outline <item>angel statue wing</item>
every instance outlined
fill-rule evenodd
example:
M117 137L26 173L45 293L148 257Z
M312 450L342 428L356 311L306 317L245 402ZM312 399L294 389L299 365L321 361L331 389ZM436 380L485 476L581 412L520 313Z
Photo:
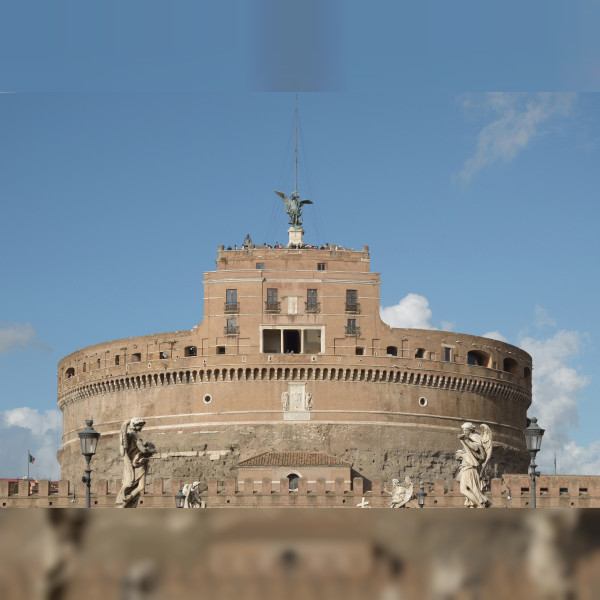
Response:
M407 483L406 487L402 488L404 489L404 493L402 499L402 504L406 504L407 503L412 499L413 495L414 488L412 482L408 481L410 482L405 482Z
M481 467L480 473L482 473L489 460L491 456L492 450L492 433L490 428L485 423L480 425L481 434L481 438L482 444L484 448L486 457Z
M310 200L307 199L300 201L300 203L301 206L305 204L312 204L314 203Z
M130 424L130 420L126 420L122 425L120 430L120 434L119 441L120 442L119 447L120 456L124 456L127 451L127 430Z

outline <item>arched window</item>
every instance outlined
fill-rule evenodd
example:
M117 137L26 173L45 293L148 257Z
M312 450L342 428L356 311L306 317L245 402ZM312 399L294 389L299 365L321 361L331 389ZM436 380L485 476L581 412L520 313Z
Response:
M287 475L289 482L289 490L293 492L294 492L298 491L298 487L299 475L295 473L291 473Z
M528 382L531 378L531 370L529 367L525 367L524 370L524 377Z
M425 354L425 349L421 348L418 348L415 353L415 358L420 359L424 358Z
M490 356L484 352L480 351L473 350L468 352L467 359L469 365L488 367L490 362Z
M505 358L503 362L503 370L514 374L518 374L518 365L517 361L511 358Z
M74 376L75 374L75 369L72 367L67 369L65 374L67 378L70 378Z

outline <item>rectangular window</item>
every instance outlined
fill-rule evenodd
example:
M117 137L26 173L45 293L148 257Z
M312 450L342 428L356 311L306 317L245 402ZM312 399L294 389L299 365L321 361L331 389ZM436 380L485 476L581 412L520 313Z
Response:
M307 291L306 312L319 312L318 293L317 289L308 289Z
M162 359L167 359L168 357L168 351L160 351L159 354L159 358Z
M256 269L259 270L264 270L265 268L265 263L256 263Z
M115 364L117 367L120 363L120 357L121 356L117 355L115 357Z
M131 362L141 362L141 353L133 353L131 356Z
M98 369L101 368L101 359L97 359L97 367Z
M324 271L326 270L326 266L325 263L318 263L317 268L320 271Z
M217 354L218 354L222 355L226 353L226 349L225 346L217 346Z
M86 370L86 364L84 361L83 366L83 371L85 374Z
M349 335L356 335L356 336L360 335L359 329L358 328L356 324L356 319L352 318L348 319L347 318L346 334Z
M360 356L364 355L364 347L356 347L355 352L356 355Z
M227 318L227 323L225 329L225 335L237 335L239 331L238 329L237 322L237 318Z
M226 294L225 313L237 313L239 310L239 306L237 300L237 289L226 289Z
M444 361L448 361L447 362L451 361L451 348L447 347L444 347Z
M358 296L357 295L357 290L346 290L346 312L351 312L358 313L360 307L357 301Z
M268 288L267 292L266 311L271 312L280 312L280 304L278 300L278 292L277 288Z

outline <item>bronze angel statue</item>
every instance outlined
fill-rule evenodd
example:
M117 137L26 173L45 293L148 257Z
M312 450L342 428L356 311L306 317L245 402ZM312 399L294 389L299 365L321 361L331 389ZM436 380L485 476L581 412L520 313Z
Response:
M485 424L480 424L480 433L477 433L476 428L471 422L465 422L461 428L462 432L458 437L463 447L456 452L456 456L461 462L456 479L460 482L460 491L465 497L465 506L472 508L486 508L491 505L490 501L483 495L482 490L481 475L490 458L492 450L492 436L490 428Z
M313 204L311 200L299 200L299 193L296 191L288 198L285 193L278 191L274 191L281 198L285 205L286 212L290 217L289 224L299 229L302 225L301 214L301 207L306 204Z

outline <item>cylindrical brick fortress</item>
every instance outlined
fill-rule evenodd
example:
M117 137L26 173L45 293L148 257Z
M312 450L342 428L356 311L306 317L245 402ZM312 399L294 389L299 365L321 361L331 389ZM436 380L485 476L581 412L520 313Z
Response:
M141 436L156 445L157 453L150 463L149 477L201 480L237 477L239 462L268 451L321 452L351 463L354 473L365 478L409 476L431 482L439 476L450 481L459 464L454 458L462 422L487 423L494 434L490 476L526 471L528 460L522 433L531 399L531 356L513 345L486 338L443 331L389 328L379 317L379 275L370 272L368 247L358 252L333 246L320 249L299 249L254 247L238 250L219 248L216 271L205 273L204 320L191 330L123 339L91 346L75 352L61 360L58 367L58 404L63 413L63 447L59 454L63 479L79 480L83 465L77 433L91 417L102 436L92 466L98 479L120 479L123 469L118 444L121 423L137 415L147 420Z

